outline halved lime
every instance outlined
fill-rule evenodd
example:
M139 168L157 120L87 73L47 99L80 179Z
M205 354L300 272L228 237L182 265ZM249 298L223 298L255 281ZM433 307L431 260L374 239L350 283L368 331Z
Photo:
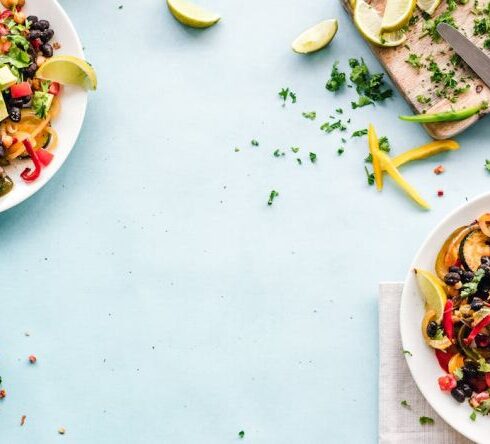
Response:
M195 28L206 28L212 26L220 20L220 16L203 8L185 0L167 0L167 6L174 17L183 24Z
M432 16L440 4L442 0L417 0L417 6L423 11Z
M400 31L385 33L381 33L382 18L375 9L363 0L357 0L354 12L354 21L359 31L364 38L378 46L389 47L397 46L405 42L406 36L404 32Z
M91 65L86 61L73 56L63 55L55 56L46 60L37 71L36 77L41 79L55 81L65 85L76 85L91 90L95 90L97 86L97 79L95 71Z
M311 53L320 50L329 44L333 39L338 29L338 23L336 19L332 19L323 21L303 32L292 44L292 48L295 52L305 54Z
M419 269L415 270L418 285L424 296L427 310L433 310L435 313L435 321L441 323L447 299L446 294L444 290L442 281L437 276L430 272Z
M388 32L400 30L402 28L407 24L412 16L416 6L416 0L388 0L386 4L381 27L383 32Z

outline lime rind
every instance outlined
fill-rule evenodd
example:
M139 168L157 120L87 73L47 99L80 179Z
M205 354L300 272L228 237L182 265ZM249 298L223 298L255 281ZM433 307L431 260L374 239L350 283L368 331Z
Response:
M442 0L417 0L417 5L419 9L423 11L432 16L435 12L439 5L441 4Z
M416 0L388 0L384 13L381 26L382 32L388 32L397 31L407 25L414 12L416 5Z
M181 23L187 26L195 28L206 28L214 25L220 20L220 16L199 6L185 0L167 0L167 5L172 15Z
M440 322L442 319L447 298L446 294L444 290L442 281L435 275L425 270L417 269L415 271L418 284L421 291L425 299L427 310L433 310L436 314L436 321Z
M292 47L293 50L298 53L305 54L315 52L327 46L332 41L336 34L338 29L338 23L336 19L332 19L323 21L305 31L293 42Z
M80 86L88 90L95 90L97 87L97 78L94 68L87 62L79 58L72 56L63 55L59 56L55 56L46 60L37 71L36 76L38 78L58 82L64 85L73 85Z

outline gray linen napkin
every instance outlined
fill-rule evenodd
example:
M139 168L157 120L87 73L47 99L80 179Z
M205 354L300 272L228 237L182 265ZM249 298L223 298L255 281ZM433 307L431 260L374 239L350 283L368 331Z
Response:
M401 443L412 444L471 444L471 442L454 430L437 415L419 391L411 376L403 355L399 327L399 312L400 300L403 287L402 283L385 282L379 285L379 331L384 332L379 337L380 366L379 371L379 444ZM435 424L422 426L419 422L420 416L427 416L435 419ZM401 400L406 400L410 407L401 406Z

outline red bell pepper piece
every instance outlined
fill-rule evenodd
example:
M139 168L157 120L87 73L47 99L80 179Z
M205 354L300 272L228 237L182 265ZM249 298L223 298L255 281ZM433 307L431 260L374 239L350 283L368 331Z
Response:
M51 83L48 90L49 93L54 95L56 96L60 93L61 87L60 83L56 82L51 82Z
M457 386L457 382L454 376L450 374L444 376L438 377L438 381L441 391L450 391Z
M7 9L0 14L0 20L5 20L5 19L10 17L14 15L13 14L11 10Z
M41 150L36 151L37 156L42 165L46 167L50 164L53 159L54 155L48 151L44 149L39 149Z
M16 84L11 87L11 94L12 98L18 98L27 96L32 95L32 90L31 85L27 82L21 82L23 83Z
M447 373L449 373L448 365L451 358L452 358L453 354L437 349L435 351L436 357L442 369Z
M489 315L482 320L473 328L468 336L464 341L466 345L470 345L471 343L476 337L486 326L490 325L490 315Z
M42 165L39 159L37 154L34 150L30 142L27 138L23 143L26 149L34 164L35 169L31 172L31 168L26 168L21 174L22 179L28 182L35 181L40 176Z
M447 300L444 310L443 317L443 328L445 332L447 337L451 340L453 340L454 336L454 327L453 323L452 318L453 303L452 300Z

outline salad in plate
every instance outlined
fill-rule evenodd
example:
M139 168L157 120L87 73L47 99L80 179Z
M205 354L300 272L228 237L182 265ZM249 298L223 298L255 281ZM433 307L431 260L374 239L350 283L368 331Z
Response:
M64 55L54 55L54 51L61 48L61 44L55 40L55 32L49 21L35 15L26 16L23 11L25 0L0 0L4 8L0 12L0 197L5 196L14 188L16 179L31 183L39 178L43 168L48 167L54 156L58 141L58 135L52 124L61 110L63 84L74 84L89 89L96 89L97 81L95 72L90 64L78 58ZM32 166L24 169L19 177L10 177L7 172L8 166L21 159L30 159Z
M490 411L490 220L490 213L485 213L477 220L465 226L457 228L446 240L440 250L435 263L435 273L415 268L417 282L426 300L426 312L422 322L422 334L427 345L435 349L435 355L444 374L439 377L438 383L441 390L448 393L459 403L467 401L473 410L471 419L476 419L476 414L488 415Z

